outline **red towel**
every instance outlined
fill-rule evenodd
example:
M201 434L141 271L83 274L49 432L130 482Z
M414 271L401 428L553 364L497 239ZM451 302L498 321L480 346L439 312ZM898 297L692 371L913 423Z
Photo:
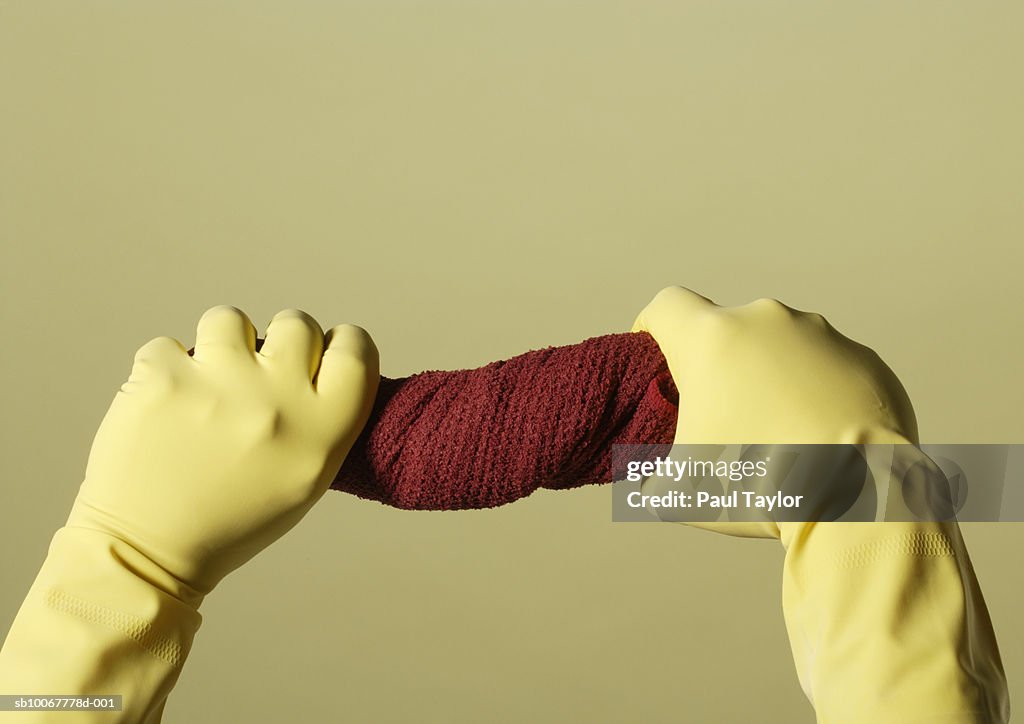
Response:
M494 507L525 497L538 488L562 489L612 481L612 444L671 444L675 431L678 395L660 350L650 335L642 333L599 336L575 345L537 350L474 370L421 373L405 379L382 379L371 417L331 487L400 508L441 510Z

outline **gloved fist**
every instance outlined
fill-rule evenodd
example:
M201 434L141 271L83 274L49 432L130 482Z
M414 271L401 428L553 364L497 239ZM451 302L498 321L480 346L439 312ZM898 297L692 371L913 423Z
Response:
M317 322L300 310L279 312L268 326L264 346L256 352L257 333L247 316L235 308L223 306L208 310L199 322L193 357L179 341L160 336L138 350L130 378L119 390L94 439L84 480L69 517L68 526L95 529L123 540L201 595L295 525L327 489L369 416L379 381L378 353L369 335L357 326L341 325L324 335Z
M775 300L760 299L744 306L725 308L683 287L670 287L662 290L637 318L632 331L647 331L657 340L681 395L675 444L891 444L917 441L916 419L909 399L897 377L873 351L837 332L823 317L794 310ZM778 537L778 529L772 524L718 523L694 525L733 534Z

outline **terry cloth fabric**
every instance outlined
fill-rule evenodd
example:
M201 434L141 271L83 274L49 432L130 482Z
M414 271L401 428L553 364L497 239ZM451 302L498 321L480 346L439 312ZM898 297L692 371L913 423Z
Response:
M564 489L612 480L612 444L671 444L676 426L678 393L656 342L646 333L603 335L574 345L536 350L474 370L426 372L402 379L382 378L371 417L331 487L402 509L446 510L495 507L523 498L539 488Z

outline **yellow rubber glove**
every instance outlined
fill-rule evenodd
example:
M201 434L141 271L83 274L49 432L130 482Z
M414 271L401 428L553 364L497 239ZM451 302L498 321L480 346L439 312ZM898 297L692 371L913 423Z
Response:
M815 708L819 722L988 724L1009 720L1008 692L996 642L982 595L956 523L739 523L691 524L732 535L779 538L786 549L783 586L784 613L800 684ZM673 286L660 292L638 317L632 330L650 332L662 349L681 396L675 444L898 444L917 443L917 426L909 398L894 374L874 352L840 334L819 315L798 312L774 300L762 299L741 307L723 308L687 289Z
M324 334L314 319L292 309L274 316L259 352L255 328L242 311L218 306L204 314L198 325L194 357L176 339L156 338L138 351L130 378L118 392L94 439L84 480L65 526L56 532L44 564L18 614L0 654L0 694L123 695L123 713L52 712L0 714L0 721L157 722L201 621L198 606L219 581L293 527L325 492L369 416L379 380L378 354L370 337L358 327L342 325Z

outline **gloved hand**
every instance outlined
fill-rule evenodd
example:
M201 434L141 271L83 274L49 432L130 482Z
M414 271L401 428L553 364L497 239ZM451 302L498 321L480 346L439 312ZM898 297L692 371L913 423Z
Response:
M815 707L819 722L899 722L991 723L1007 721L1009 709L1005 678L991 623L957 524L951 523L831 523L767 522L696 523L692 525L735 535L780 538L786 550L783 577L784 614L801 685ZM673 286L660 292L638 317L632 330L649 332L659 344L681 395L675 444L892 444L911 452L919 434L910 401L898 378L873 351L841 335L819 315L799 312L773 300L761 299L741 307L723 308L687 289Z
M242 312L226 306L208 310L199 323L194 357L176 340L158 337L139 350L129 381L118 392L95 438L84 480L65 526L54 534L47 556L0 651L0 693L26 695L123 696L123 711L61 712L61 721L157 723L201 622L198 606L220 580L290 529L325 492L369 415L379 380L377 349L364 331L349 324L333 328L325 335L310 316L290 309L272 320L262 347L257 353L254 326ZM53 711L0 713L0 722L47 722Z
M681 395L675 444L841 444L917 442L917 423L908 395L891 369L870 349L840 334L821 315L796 311L773 299L760 299L741 307L723 308L704 297L683 287L670 287L661 291L636 319L632 331L646 331L653 336L661 348ZM780 537L775 523L694 523L690 524L729 534L756 537Z
M279 313L270 324L261 351L255 352L256 332L249 318L233 307L216 307L205 313L199 322L194 357L174 338L155 338L138 351L130 378L117 395L95 437L83 482L67 525L106 532L126 542L179 579L205 595L223 578L294 526L327 489L370 413L379 378L377 351L366 332L349 324L331 329L326 338L314 318L294 310Z

